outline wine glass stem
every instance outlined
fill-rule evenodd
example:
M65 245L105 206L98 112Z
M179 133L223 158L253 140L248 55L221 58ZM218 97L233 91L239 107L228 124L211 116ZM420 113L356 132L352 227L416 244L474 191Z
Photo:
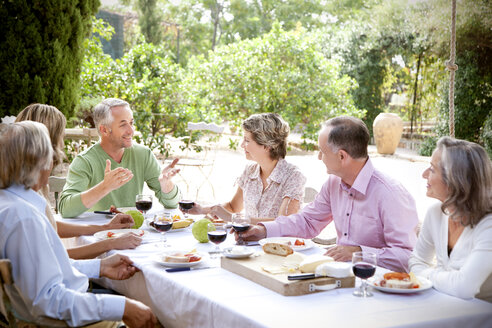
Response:
M365 297L367 296L367 283L366 279L360 279L362 280L361 287L362 296Z
M161 232L161 239L164 247L167 247L168 245L167 246L166 241L165 232Z

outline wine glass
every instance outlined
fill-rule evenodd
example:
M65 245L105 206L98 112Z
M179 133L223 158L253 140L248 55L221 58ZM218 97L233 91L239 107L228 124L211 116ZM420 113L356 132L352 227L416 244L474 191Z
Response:
M241 213L234 213L232 217L232 226L234 230L238 233L238 236L237 245L244 245L246 244L242 238L242 234L241 233L246 231L249 229L250 225L250 218Z
M362 281L361 285L359 289L354 291L352 295L359 297L370 297L374 295L371 292L367 291L367 278L371 277L375 274L377 261L377 256L375 253L367 252L354 252L352 256L353 272L355 276L360 278Z
M153 197L150 195L149 195L140 194L136 196L136 207L139 211L143 212L144 218L146 217L146 212L152 208Z
M164 234L171 229L173 224L172 218L171 220L170 220L163 216L158 217L156 216L155 215L153 225L155 229L159 231L161 234L161 240L164 247L168 247L171 246L166 243L167 239Z
M181 200L178 202L181 212L182 210L185 216L185 219L189 218L188 217L188 213L185 211L192 209L195 204L193 201L189 200Z
M224 224L219 224L215 225L211 223L209 223L207 227L208 235L209 240L216 245L215 246L214 250L210 253L216 254L220 257L221 250L219 244L225 241L227 237L227 229Z

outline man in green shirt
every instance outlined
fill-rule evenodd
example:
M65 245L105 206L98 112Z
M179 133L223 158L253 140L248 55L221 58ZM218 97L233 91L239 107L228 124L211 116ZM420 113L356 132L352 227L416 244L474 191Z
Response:
M110 98L104 100L94 108L94 119L100 138L99 142L77 156L70 166L65 186L61 194L59 205L60 212L63 217L74 217L86 211L107 210L113 205L120 207L135 206L135 196L142 193L144 181L154 191L157 198L167 208L176 208L180 194L179 190L170 179L180 171L174 167L178 160L176 159L162 170L156 158L150 149L132 142L135 130L132 112L128 103L120 99Z

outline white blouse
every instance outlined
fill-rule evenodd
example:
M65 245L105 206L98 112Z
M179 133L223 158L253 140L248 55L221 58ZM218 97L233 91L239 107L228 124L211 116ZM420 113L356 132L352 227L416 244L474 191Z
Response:
M409 260L409 268L416 274L430 279L435 289L450 295L462 298L471 298L476 297L492 302L492 213L486 216L473 228L466 226L448 257L448 216L441 212L441 202L431 206L428 211L415 248ZM435 255L436 263L432 263Z
M276 218L279 214L279 210L285 196L302 202L306 178L295 165L289 163L284 159L280 159L271 174L267 179L267 185L264 190L260 175L260 166L256 163L247 165L241 176L239 177L237 182L243 193L244 207L246 216L252 218Z

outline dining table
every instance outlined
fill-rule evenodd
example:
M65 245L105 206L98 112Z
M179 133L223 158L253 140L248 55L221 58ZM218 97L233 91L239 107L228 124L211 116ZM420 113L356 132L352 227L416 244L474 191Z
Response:
M105 278L97 279L99 283L124 295L148 304L164 327L287 327L432 327L492 327L492 304L478 299L462 299L442 293L432 288L419 292L403 294L387 293L373 289L374 297L364 298L352 296L353 288L342 288L296 296L284 296L239 275L221 268L219 255L214 258L207 255L216 246L211 243L199 243L193 236L191 227L168 232L164 235L168 247L164 246L159 233L149 226L147 220L141 228L146 232L141 245L134 249L108 251L102 257L117 253L127 255L141 271L129 279L120 281ZM205 255L202 261L190 271L170 272L159 260L159 255L168 250L195 251ZM103 224L108 222L108 216L87 212L77 217L69 219L57 218L71 223ZM73 245L84 245L98 240L96 236L81 236L73 240ZM324 254L323 245L317 245L302 252L306 255ZM229 233L221 248L232 247L235 243L234 235ZM256 255L262 252L261 246L250 246ZM376 276L385 273L386 269L377 267ZM151 217L158 212L151 210L146 216ZM360 284L357 278L356 287ZM201 219L196 215L195 220Z

